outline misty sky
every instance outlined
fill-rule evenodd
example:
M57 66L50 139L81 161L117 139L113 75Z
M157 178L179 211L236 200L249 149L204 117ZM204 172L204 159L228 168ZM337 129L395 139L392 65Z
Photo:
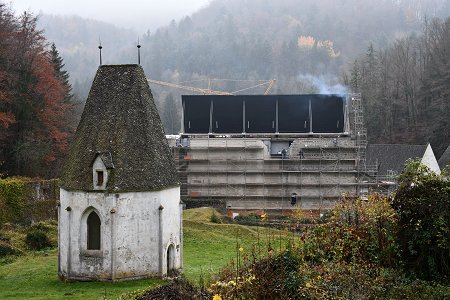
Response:
M1 2L11 3L14 10L18 13L28 10L36 13L42 12L46 14L73 15L99 20L114 24L121 27L133 28L143 33L146 29L154 30L156 27L168 24L173 19L177 20L184 16L189 15L208 4L212 0L106 0L10 0L12 1L5 0Z

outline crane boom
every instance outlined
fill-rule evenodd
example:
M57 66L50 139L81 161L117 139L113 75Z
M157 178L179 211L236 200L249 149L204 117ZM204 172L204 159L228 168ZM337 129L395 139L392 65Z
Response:
M205 95L231 95L251 89L268 84L268 86L263 95L268 95L276 80L276 79L269 80L250 87L238 90L231 93L222 91L212 90L211 87L211 79L208 80L208 89L188 86L183 85L175 83L165 82L151 79L147 79L148 82L164 86L170 87L187 90L194 92L201 93Z
M215 90L199 88L186 86L174 83L172 83L160 81L150 79L146 79L148 80L148 82L164 86L172 87L182 89L189 90L194 92L198 92L207 95L234 95L231 93L220 91L215 91Z
M277 79L274 79L270 80L270 81L269 85L264 93L264 95L268 95L276 80Z

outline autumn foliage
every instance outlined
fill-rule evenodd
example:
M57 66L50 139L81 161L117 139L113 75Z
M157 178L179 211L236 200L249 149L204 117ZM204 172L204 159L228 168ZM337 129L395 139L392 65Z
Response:
M42 32L36 28L36 17L26 12L17 18L4 4L0 4L0 151L0 175L20 175L46 177L52 177L57 174L59 162L67 150L67 141L72 129L67 122L72 106L70 102L70 85L64 76L67 76L61 65L56 65L54 61L61 62L60 57L55 57L58 53L53 46L51 50Z
M346 198L332 210L322 223L307 227L298 235L293 234L284 251L277 253L268 248L267 255L261 259L261 255L255 252L258 246L240 253L243 262L232 263L221 271L206 288L212 294L218 295L223 299L447 299L450 295L449 277L450 255L449 218L450 212L449 197L450 193L449 174L445 171L439 175L432 172L418 161L410 161L399 179L399 186L393 198L374 193L363 199Z

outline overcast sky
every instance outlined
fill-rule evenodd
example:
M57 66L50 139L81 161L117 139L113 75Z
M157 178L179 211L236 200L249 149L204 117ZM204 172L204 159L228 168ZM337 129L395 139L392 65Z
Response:
M4 0L1 2L11 3L14 10L18 13L29 10L37 14L41 12L47 14L70 15L78 15L82 17L99 20L114 24L121 27L132 28L144 33L148 28L152 31L159 26L168 24L173 19L177 20L184 16L189 15L208 4L212 0L108 0L8 0Z

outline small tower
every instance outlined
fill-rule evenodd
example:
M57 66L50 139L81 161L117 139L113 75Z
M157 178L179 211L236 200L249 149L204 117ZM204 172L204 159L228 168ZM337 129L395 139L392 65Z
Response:
M91 89L65 165L61 181L58 233L59 253L58 273L62 280L123 280L165 275L182 267L182 226L180 192L176 169L146 77L140 65L104 65L99 67Z

